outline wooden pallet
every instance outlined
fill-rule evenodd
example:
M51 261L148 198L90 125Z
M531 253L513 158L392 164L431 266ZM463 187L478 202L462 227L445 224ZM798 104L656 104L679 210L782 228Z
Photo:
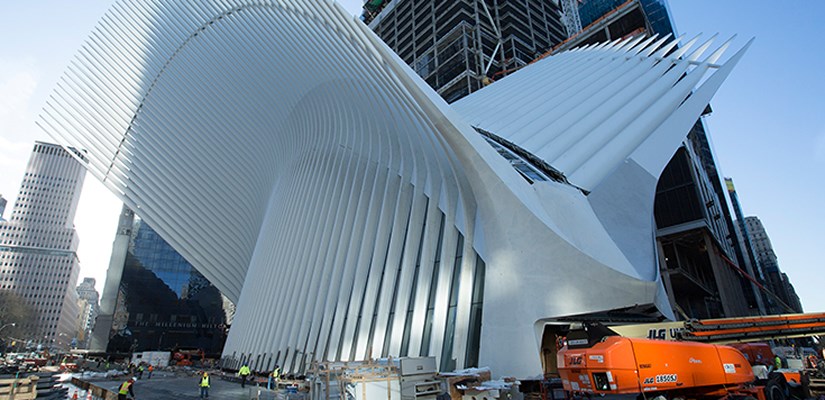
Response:
M37 398L37 383L40 378L34 374L25 378L11 379L0 379L0 400L32 400Z

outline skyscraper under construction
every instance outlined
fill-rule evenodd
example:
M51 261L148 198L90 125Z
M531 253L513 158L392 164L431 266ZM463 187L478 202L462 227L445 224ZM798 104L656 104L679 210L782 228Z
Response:
M448 102L452 102L483 87L485 81L494 78L508 70L523 66L565 39L567 34L560 20L560 10L557 2L550 0L463 0L447 1L425 0L370 0L365 4L362 19L409 65Z

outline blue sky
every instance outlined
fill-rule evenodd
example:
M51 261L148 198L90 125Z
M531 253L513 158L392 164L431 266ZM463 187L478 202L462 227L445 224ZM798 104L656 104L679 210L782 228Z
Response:
M825 279L819 246L825 246L825 230L821 225L825 219L825 191L822 175L825 170L825 62L821 42L825 29L816 19L825 14L825 1L811 0L788 2L759 0L669 0L678 31L689 35L719 32L723 38L738 34L737 45L742 46L750 37L757 37L754 45L712 101L714 112L707 120L721 173L735 180L745 215L758 215L766 227L779 258L780 266L792 279L807 311L825 311ZM0 27L0 109L0 193L10 202L4 216L9 217L34 140L51 141L34 124L38 113L65 67L99 18L109 6L111 0L39 0L11 2L4 8L4 20ZM98 280L97 289L102 290L121 204L89 175L75 222L80 236L81 276L93 276ZM340 3L353 14L360 8L361 0L347 0Z
M791 2L732 0L670 0L671 12L680 33L718 33L725 38L738 33L736 43L741 45L753 36L757 40L711 102L714 112L706 119L721 173L734 180L745 216L757 215L765 226L778 257L780 266L789 276L801 298L806 311L825 311L825 277L822 272L825 266L819 247L825 245L825 231L821 225L825 220L825 191L823 175L825 167L825 61L821 41L825 33L821 18L825 10L825 2L812 0Z

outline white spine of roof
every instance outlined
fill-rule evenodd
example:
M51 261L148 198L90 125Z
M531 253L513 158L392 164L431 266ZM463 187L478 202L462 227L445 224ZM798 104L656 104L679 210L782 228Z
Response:
M665 55L677 45L679 39L668 42L647 40L637 45L642 37L615 42L592 49L573 50L543 60L499 82L456 102L453 106L470 124L495 133L534 154L564 174L573 185L591 191L661 127L665 127L686 115L692 125L697 113L684 102L689 97L703 108L747 48L741 50L715 74L722 79L709 79L697 90L697 85L708 73L730 45L730 40L724 43L713 53L702 59L713 42L713 37L695 50L690 52L698 37L671 54ZM665 162L647 166L656 177L672 154L653 148L655 154L666 154ZM684 139L687 128L666 130L679 142Z

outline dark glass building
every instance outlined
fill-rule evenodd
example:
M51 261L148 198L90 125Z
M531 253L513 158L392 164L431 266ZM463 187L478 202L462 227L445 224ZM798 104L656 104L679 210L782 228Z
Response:
M227 329L227 315L224 310L224 298L214 286L150 227L129 211L125 210L132 218L121 218L120 235L130 234L118 286L109 332L107 352L121 353L154 350L201 349L208 355L218 357L224 345ZM116 273L110 265L109 274Z
M646 23L649 27L651 31L663 35L674 32L669 11L664 0L639 0L640 8L635 8L631 7L628 11L631 16L628 21L623 21L618 24L611 24L611 27L614 31L612 37L614 38L623 36L631 31L636 29ZM621 10L624 4L632 3L634 0L629 1L625 0L584 0L580 2L579 10L582 26L586 27L614 10ZM623 33L617 32L624 29L628 31ZM600 41L604 41L607 37L603 37ZM630 22L631 19L637 22Z

